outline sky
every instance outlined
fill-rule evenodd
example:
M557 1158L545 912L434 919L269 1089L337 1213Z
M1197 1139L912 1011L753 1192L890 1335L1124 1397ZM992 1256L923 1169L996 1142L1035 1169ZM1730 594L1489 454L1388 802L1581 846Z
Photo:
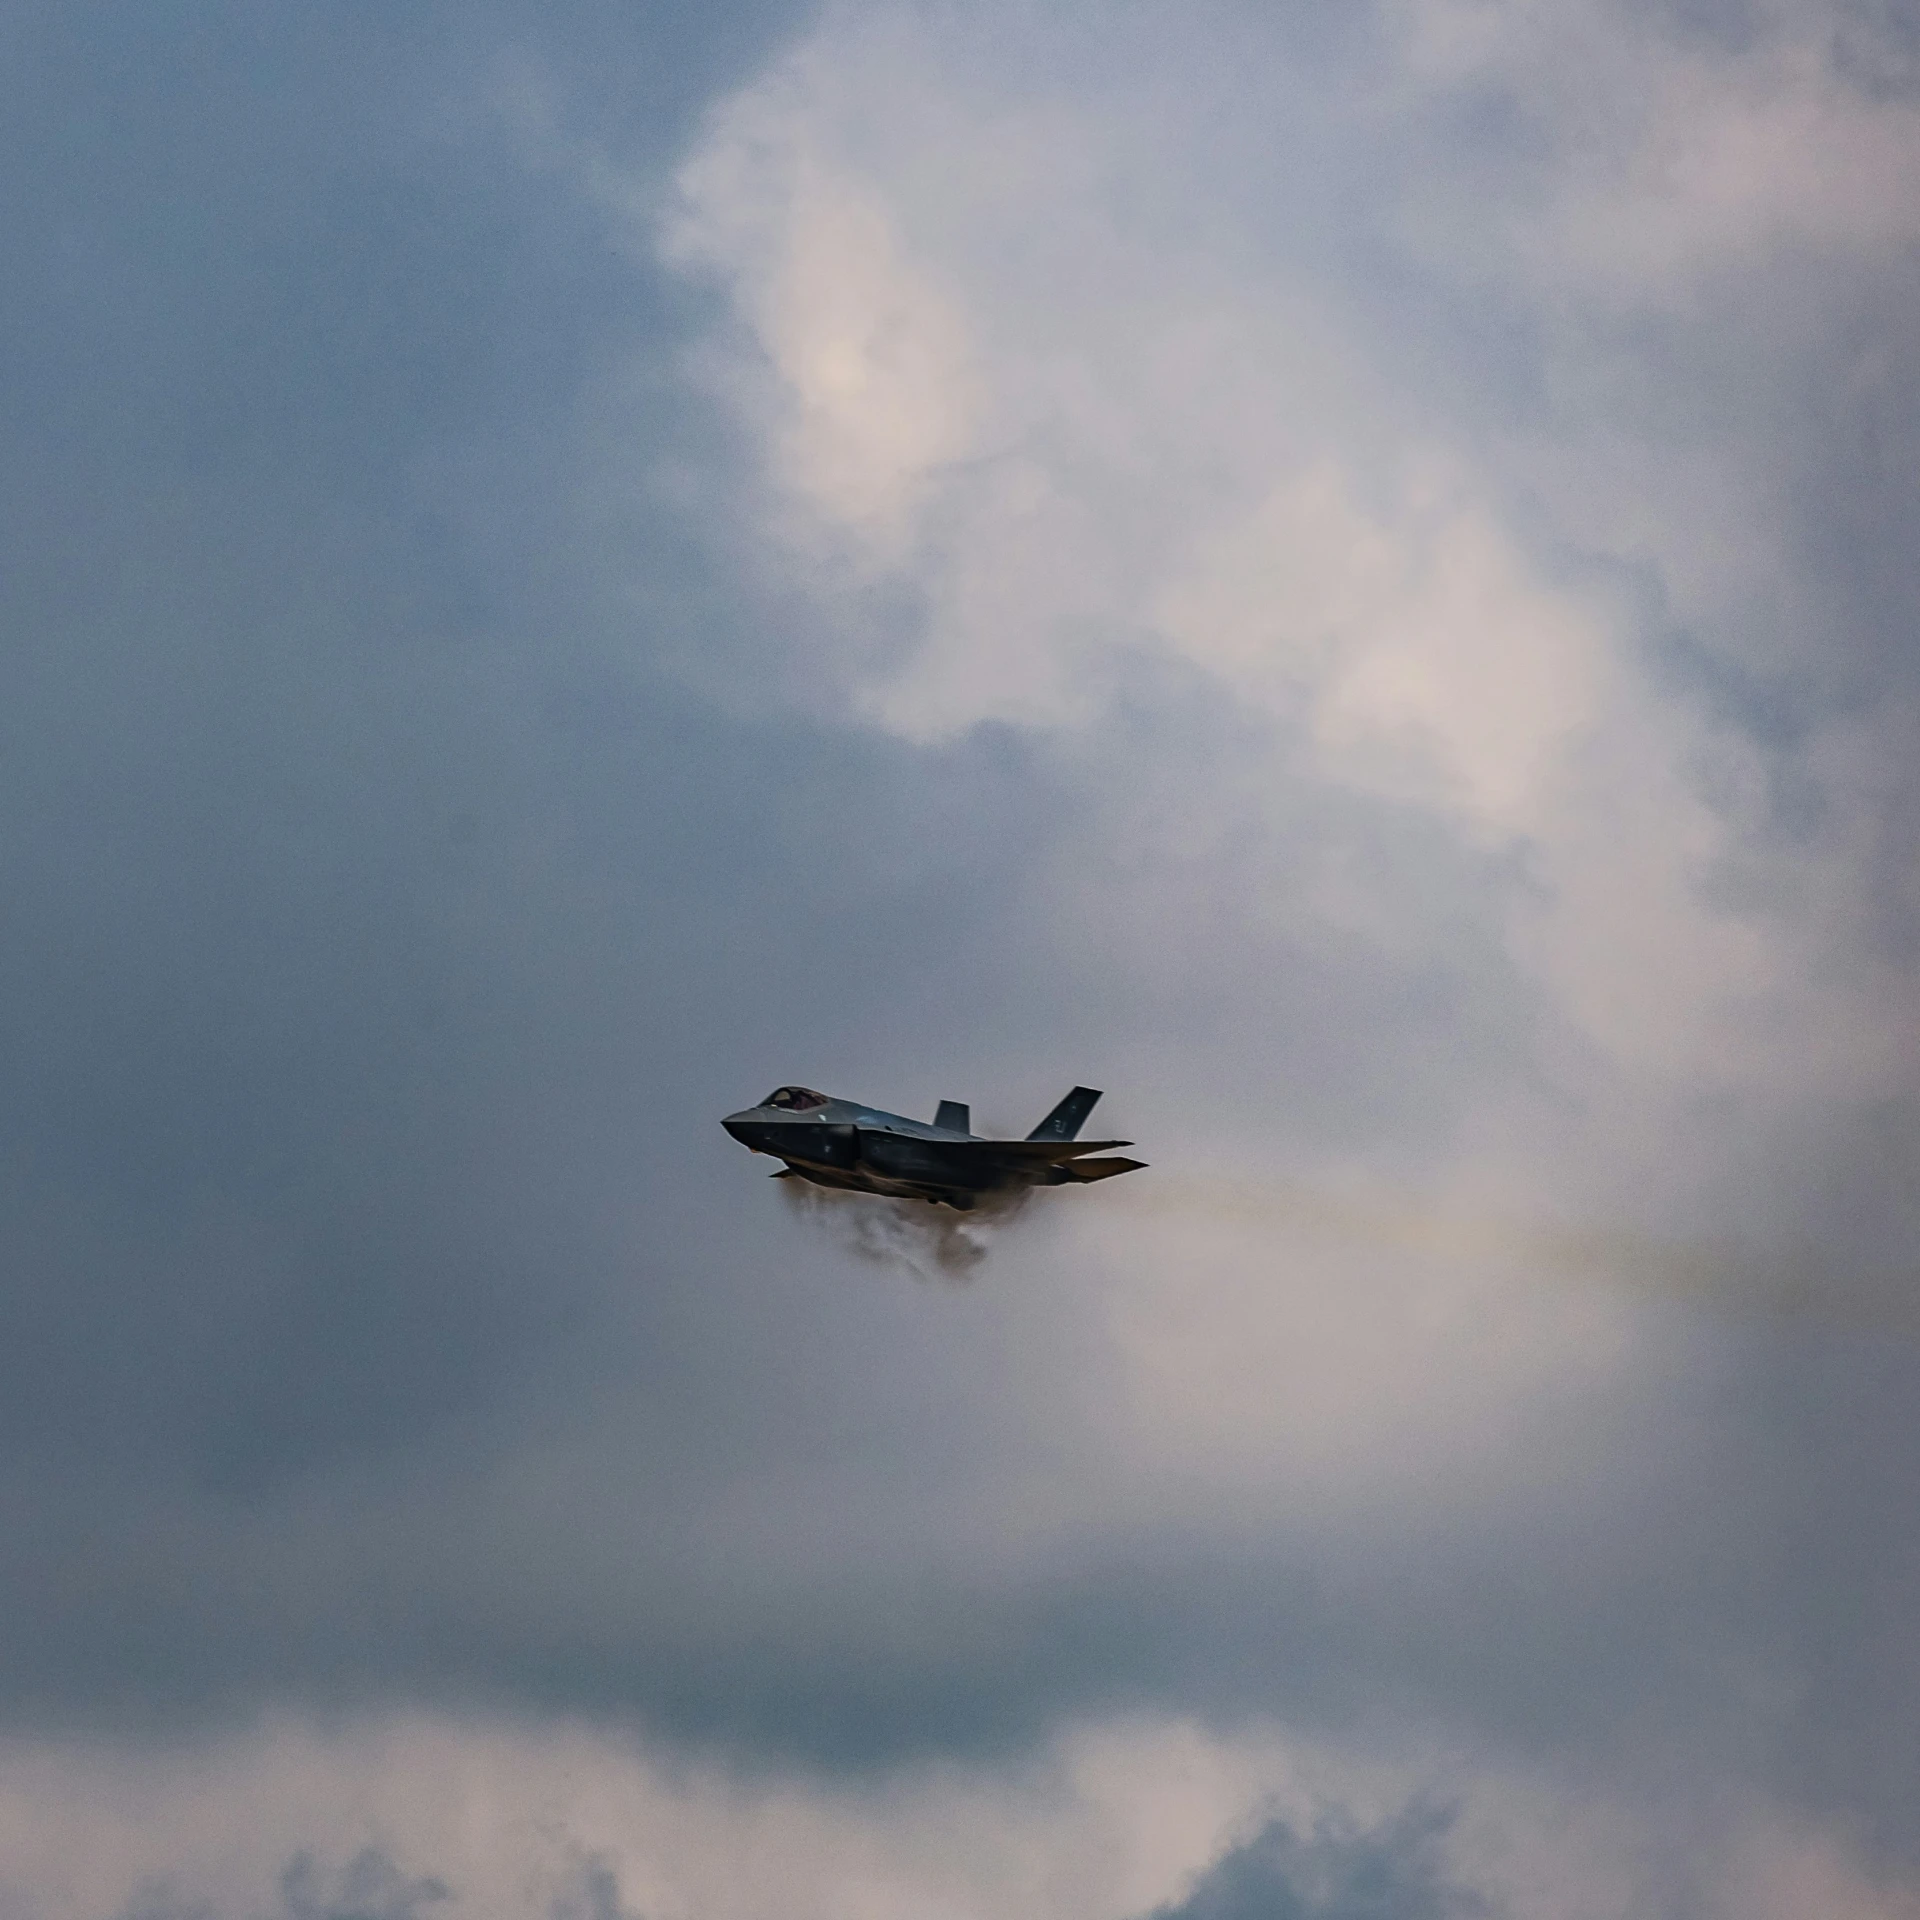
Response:
M17 4L0 81L0 1255L0 1920L1804 1920L1920 1916L1920 331L1920 13L1906 0L771 0ZM1150 1169L970 1231L861 1201L795 1204L716 1122L789 1080L916 1116L965 1099L982 1129L1023 1133L1077 1081Z

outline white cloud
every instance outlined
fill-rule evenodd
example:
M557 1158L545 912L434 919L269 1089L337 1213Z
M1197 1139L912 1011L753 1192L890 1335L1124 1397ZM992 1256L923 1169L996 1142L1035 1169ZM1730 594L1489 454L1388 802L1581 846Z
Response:
M1399 487L1392 510L1370 516L1330 457L1269 493L1239 524L1204 530L1163 595L1155 624L1182 653L1258 704L1303 710L1329 776L1452 809L1489 832L1526 832L1539 826L1541 794L1567 748L1590 728L1603 703L1610 637L1596 612L1545 586L1463 477L1428 459Z
M753 394L751 367L736 366L745 401L765 407L773 437L771 461L777 484L855 546L870 566L905 561L934 475L976 449L980 421L966 317L910 243L885 185L838 147L819 101L840 91L830 60L802 55L791 67L727 104L681 176L680 206L664 232L667 258L686 269L722 275L774 383Z
M1658 1102L1690 1089L1873 1091L1893 1040L1886 982L1865 993L1821 965L1849 871L1843 821L1795 869L1824 868L1817 913L1782 906L1784 881L1740 894L1718 876L1753 845L1766 776L1759 751L1654 680L1626 605L1554 557L1632 524L1631 475L1583 447L1584 425L1512 451L1446 428L1367 346L1365 309L1324 263L1268 245L1224 185L1192 170L1204 134L1171 85L1171 119L1099 93L981 77L986 30L886 10L835 14L812 43L718 111L683 172L667 253L720 280L739 326L730 392L765 446L773 533L799 589L858 630L869 583L890 580L918 611L912 630L852 651L841 682L848 712L919 741L993 719L1046 727L1092 723L1145 662L1171 663L1228 691L1249 717L1310 744L1321 782L1426 807L1470 842L1521 848L1533 888L1509 906L1510 951L1584 1043ZM1575 114L1544 203L1493 209L1509 273L1552 310L1570 273L1643 297L1715 258L1761 259L1796 234L1855 251L1888 235L1910 133L1904 108L1857 102L1798 43L1716 66L1697 51L1654 49L1655 99L1604 118L1620 151L1592 151ZM1542 113L1580 95L1577 55L1591 43L1602 92L1641 70L1634 30L1603 7L1493 8L1449 3L1408 10L1397 87L1416 93L1494 76ZM1559 462L1562 527L1517 520L1515 482ZM1683 527L1641 524L1681 580L1702 577ZM1198 211L1186 231L1168 225L1144 183L1173 176ZM996 15L998 73L1013 72L1025 27ZM1371 132L1380 103L1360 88L1344 136ZM1789 164L1804 133L1819 150L1809 169ZM1409 210L1431 198L1424 179L1400 186Z
M1511 246L1547 286L1640 307L1685 307L1712 278L1766 271L1797 251L1845 268L1920 238L1920 107L1896 94L1868 91L1834 57L1846 10L1820 1L1758 8L1744 30L1721 44L1648 10L1594 0L1515 6L1496 0L1404 0L1395 10L1403 42L1400 81L1412 96L1470 86L1498 89L1546 134L1545 149L1508 199L1467 211L1446 223L1446 243L1479 260Z

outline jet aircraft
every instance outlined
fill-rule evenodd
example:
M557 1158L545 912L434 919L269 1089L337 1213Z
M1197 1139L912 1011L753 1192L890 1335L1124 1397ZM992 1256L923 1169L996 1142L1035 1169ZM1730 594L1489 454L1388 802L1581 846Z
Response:
M1076 1137L1101 1092L1076 1086L1024 1140L985 1139L971 1134L968 1105L943 1100L931 1125L794 1086L782 1086L757 1105L724 1119L724 1130L754 1152L768 1154L787 1162L775 1178L798 1178L819 1186L916 1199L970 1211L984 1198L1039 1186L1091 1183L1141 1168L1145 1163L1122 1157L1087 1158L1132 1143L1119 1140L1080 1143Z

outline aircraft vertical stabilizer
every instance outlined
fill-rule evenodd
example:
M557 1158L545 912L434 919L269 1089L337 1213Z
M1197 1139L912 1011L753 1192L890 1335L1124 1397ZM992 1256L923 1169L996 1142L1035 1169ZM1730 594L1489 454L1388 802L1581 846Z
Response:
M1100 1090L1076 1086L1027 1137L1029 1141L1070 1141L1075 1139L1095 1104L1102 1097Z
M970 1107L966 1104L942 1099L938 1105L934 1123L935 1127L970 1134Z

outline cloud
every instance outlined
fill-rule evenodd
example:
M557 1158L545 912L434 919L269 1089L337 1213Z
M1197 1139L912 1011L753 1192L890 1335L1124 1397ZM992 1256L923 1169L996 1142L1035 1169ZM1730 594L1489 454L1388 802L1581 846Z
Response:
M580 1865L574 1886L556 1894L550 1903L550 1920L633 1920L630 1910L621 1902L618 1875L603 1859L590 1859Z
M1422 1790L1461 1806L1448 1871L1504 1900L1487 1833L1557 1834L1574 1804L1612 1809L1562 1906L1656 1851L1663 1899L1737 1911L1774 1872L1808 1911L1893 1910L1912 1874L1914 1356L1899 1313L1759 1313L1785 1268L1852 1304L1899 1299L1914 1232L1913 507L1909 81L1890 14L1804 7L853 8L686 18L583 3L419 14L364 38L302 15L176 41L164 16L35 17L7 142L11 386L0 470L7 900L0 1460L0 1713L40 1758L97 1729L72 1805L205 1768L71 1900L42 1855L43 1907L97 1920L144 1882L242 1914L304 1848L317 1903L365 1847L442 1876L461 1904L597 1900L596 1856L637 1911L766 1911L822 1847L813 1899L1112 1916L1164 1906L1277 1789L1261 1740L1377 1777L1281 1799L1287 1833L1242 1865L1344 1873ZM1043 1196L957 1288L925 1287L789 1219L712 1119L789 1076L918 1113L951 1096L1013 1121L1088 1078L1153 1166L1109 1191ZM582 1722L646 1755L644 1847L608 1816L535 1887L459 1827L491 1790L540 1819L633 1776L598 1746L572 1778L519 1747ZM329 1751L338 1818L293 1818L309 1776L241 1731L271 1710L442 1719L408 1769ZM1204 1728L1136 1747L1123 1807L1037 1836L1025 1766L1137 1712ZM261 1768L244 1874L190 1842ZM420 1775L455 1809L388 1832L342 1781L406 1805ZM652 1777L718 1756L770 1797Z
M51 1920L200 1906L216 1920L308 1920L309 1911L458 1920L609 1920L700 1912L728 1920L930 1909L965 1916L1018 1911L1075 1920L1135 1913L1164 1899L1210 1851L1249 1793L1291 1796L1288 1757L1269 1741L1223 1744L1180 1724L1119 1724L1054 1741L1010 1771L936 1762L862 1780L731 1765L560 1722L387 1716L333 1726L279 1721L146 1766L84 1742L13 1743L0 1761L0 1828L6 1833L9 1906ZM128 1897L126 1889L159 1866L172 1884Z
M1872 9L1841 4L1768 5L1720 10L1720 32L1709 10L1581 6L1508 13L1475 0L1417 0L1397 11L1410 91L1484 89L1533 122L1544 143L1543 165L1511 176L1492 231L1546 280L1644 309L1696 298L1711 281L1745 273L1773 274L1800 255L1855 269L1914 237L1912 180L1920 151L1920 119L1911 93L1898 89L1899 43Z
M1209 1867L1182 1901L1157 1908L1152 1920L1469 1920L1495 1911L1481 1897L1447 1879L1439 1850L1452 1818L1442 1810L1416 1808L1364 1835L1341 1821L1321 1821L1304 1840L1283 1819L1272 1820Z
M1163 76L1148 132L1109 73L1067 93L1034 78L996 91L948 26L856 10L726 105L681 173L665 254L727 288L737 323L725 389L769 452L769 533L791 546L795 581L857 632L877 580L915 610L908 631L825 669L853 711L919 740L991 719L1090 726L1151 661L1198 673L1275 734L1275 768L1304 771L1309 805L1357 789L1435 813L1451 832L1521 851L1527 884L1492 902L1518 966L1642 1101L1707 1084L1765 1099L1765 1087L1828 1080L1840 1098L1871 1098L1911 1074L1905 981L1870 967L1843 987L1825 949L1835 917L1866 913L1860 815L1839 797L1813 844L1784 847L1765 815L1779 756L1654 670L1637 610L1609 583L1641 556L1595 543L1590 525L1522 515L1513 492L1541 440L1566 446L1568 428L1527 433L1514 458L1468 418L1445 418L1411 366L1369 340L1371 288L1326 259L1260 251L1242 183L1210 175L1192 156L1223 144ZM791 343L845 332L856 306L888 369L820 391ZM1552 288L1516 238L1500 261L1505 290L1553 334L1571 333ZM1541 97L1530 26L1497 34L1483 17L1488 59L1531 110ZM833 195L859 202L873 260L885 232L885 292L839 262L848 226ZM1564 28L1606 35L1619 63L1684 57L1577 8ZM1188 233L1168 233L1139 187L1149 172L1208 210ZM1347 123L1316 128L1340 162L1375 126L1364 86ZM1592 226L1558 208L1515 213L1529 237ZM1267 109L1260 88L1214 102L1217 121ZM1402 84L1440 87L1424 55L1408 61ZM869 500L888 502L888 532L876 540ZM1712 206L1680 217L1725 230ZM1042 35L1035 64L1067 58ZM1821 225L1851 255L1866 243ZM1567 166L1588 164L1568 133Z
M963 1220L931 1211L907 1211L867 1196L805 1186L796 1180L784 1180L780 1194L796 1217L821 1226L857 1257L924 1279L962 1280L988 1260L995 1239L1023 1212L1029 1195L1017 1192Z
M1181 761L1182 791L1109 818L1130 862L1098 861L1070 908L1115 950L1188 955L1189 874L1220 869L1224 845L1260 844L1227 946L1249 956L1248 927L1278 928L1269 978L1337 929L1356 952L1511 982L1509 1039L1532 1080L1441 1070L1451 1125L1414 1156L1469 1209L1487 1184L1558 1213L1691 1234L1816 1238L1835 1230L1823 1187L1868 1113L1902 1111L1914 1074L1910 953L1885 939L1877 855L1910 698L1903 666L1864 638L1912 604L1876 519L1865 570L1815 560L1828 514L1802 482L1825 459L1857 520L1884 484L1822 417L1813 381L1860 327L1884 350L1912 112L1833 55L1839 13L1781 7L1714 22L1600 7L1382 9L1374 36L1322 39L1274 24L1251 59L1222 19L1185 38L1142 9L1118 55L1064 25L1000 18L991 37L912 9L847 9L710 119L665 226L667 258L729 296L715 348L768 491L747 501L799 594L861 639L819 665L847 715L920 743L996 722L1089 741L1088 758L1138 744L1115 714L1174 711L1171 687L1219 698L1246 743ZM1314 1405L1261 1325L1261 1263L1205 1237L1197 1266L1240 1274L1210 1343L1173 1243L1143 1270L1135 1357L1162 1462L1194 1444L1203 1474L1303 1455L1294 1411ZM788 346L826 326L840 222L802 177L870 210L887 255L888 376L967 399L936 439L862 438L853 420L926 413L877 383L848 382L821 413ZM1406 1407L1340 1346L1328 1426L1349 1463ZM1842 1260L1893 1273L1908 1220L1895 1175L1851 1214ZM881 541L817 474L856 444L895 515ZM1496 1389L1469 1367L1462 1392L1513 1409L1552 1372L1523 1340ZM1847 679L1877 688L1889 730L1869 746ZM1448 851L1424 894L1405 884L1419 833ZM1809 125L1828 130L1811 168L1775 167ZM1226 989L1260 1031L1253 964ZM1473 1458L1463 1426L1442 1415L1449 1461ZM1268 851L1293 828L1318 870ZM1327 239L1330 204L1356 210L1344 246ZM1855 611L1874 571L1887 583L1877 619ZM1163 721L1140 760L1177 755ZM1399 1011L1361 1029L1406 1039Z
M449 1888L436 1878L407 1878L382 1851L370 1847L331 1873L306 1852L296 1853L278 1876L277 1920L412 1920L453 1898ZM155 1888L137 1894L121 1920L214 1920L216 1908L204 1902L181 1903L165 1889ZM602 1920L596 1911L591 1920Z
M289 1920L410 1920L452 1898L449 1888L436 1878L408 1878L380 1851L368 1848L334 1873L328 1873L307 1853L297 1854L280 1875L280 1895Z
M1682 1911L1741 1920L1904 1920L1912 1901L1858 1868L1843 1840L1777 1806L1674 1780L1653 1791L1538 1770L1515 1776L1484 1755L1366 1751L1265 1728L1226 1738L1186 1722L1123 1717L1055 1736L1011 1767L937 1761L861 1778L735 1767L572 1725L410 1715L325 1725L282 1721L148 1760L89 1741L10 1742L0 1764L7 1907L42 1920L313 1920L415 1920L614 1920L699 1913L721 1920L831 1920L916 1910L979 1920L1014 1910L1044 1920L1240 1914L1525 1914L1545 1920ZM1419 1776L1458 1783L1444 1818Z

